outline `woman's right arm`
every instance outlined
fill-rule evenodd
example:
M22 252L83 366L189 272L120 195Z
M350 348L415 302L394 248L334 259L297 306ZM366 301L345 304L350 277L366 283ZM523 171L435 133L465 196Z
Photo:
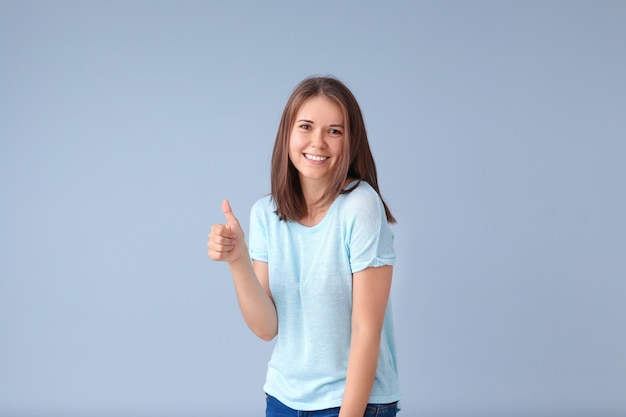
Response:
M268 274L268 267L267 263L256 261L252 264L248 256L243 256L236 261L229 263L241 312L248 326L257 336L266 341L272 340L277 333L278 325L277 315L274 303L269 294L269 290L266 286ZM247 248L244 252L247 254Z
M268 341L274 338L278 329L278 322L276 310L269 287L268 263L256 261L252 262L245 242L243 230L233 213L229 203L225 200L221 205L228 224L217 224L212 226L208 239L208 256L215 261L226 261L230 268L240 309L246 323L255 334L262 339Z

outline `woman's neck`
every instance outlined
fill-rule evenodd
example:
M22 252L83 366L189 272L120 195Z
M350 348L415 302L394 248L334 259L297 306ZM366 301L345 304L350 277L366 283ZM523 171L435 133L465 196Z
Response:
M322 205L318 206L320 207L308 208L307 214L304 217L300 219L299 223L305 226L311 227L316 225L321 222L328 211L330 204L322 206Z
M306 226L314 226L320 222L328 211L334 200L321 200L328 188L328 182L323 183L315 181L301 181L301 186L304 198L307 208L307 213L304 217L300 219L300 223ZM342 186L345 187L351 182L351 178L347 178Z
M333 201L321 201L327 190L328 184L327 182L322 183L321 181L305 181L301 181L302 192L307 208L307 213L300 221L300 223L306 226L313 226L320 222L328 210Z

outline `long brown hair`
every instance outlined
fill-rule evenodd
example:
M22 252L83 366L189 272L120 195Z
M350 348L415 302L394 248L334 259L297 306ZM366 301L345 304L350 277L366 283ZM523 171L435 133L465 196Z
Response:
M333 77L325 76L323 77L311 77L304 80L294 89L284 109L280 122L272 155L271 172L271 194L277 208L276 212L282 221L298 221L307 214L307 208L300 183L298 172L289 157L289 141L297 112L305 101L313 97L321 96L338 104L342 110L345 119L345 133L344 148L337 167L330 181L330 185L319 202L331 202L340 194L351 192L356 186L344 190L345 180L349 178L367 182L380 196L384 206L388 223L395 223L396 221L380 194L375 163L369 145L364 121L358 102L350 90L340 81Z

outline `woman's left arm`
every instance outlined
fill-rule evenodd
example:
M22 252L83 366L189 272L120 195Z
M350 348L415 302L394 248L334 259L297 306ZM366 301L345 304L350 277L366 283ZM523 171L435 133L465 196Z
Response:
M373 384L377 366L382 329L392 281L392 266L382 266L380 267L370 267L353 274L353 301L351 343L348 365L346 385L339 417L363 417L370 395Z

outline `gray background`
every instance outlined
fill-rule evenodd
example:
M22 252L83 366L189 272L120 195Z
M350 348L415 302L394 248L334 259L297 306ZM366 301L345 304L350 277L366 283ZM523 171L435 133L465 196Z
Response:
M259 2L131 1L2 1L0 12L0 416L222 416L263 415L262 383L272 345L254 338L241 319L226 265L209 261L205 245L211 223L223 221L219 202L227 197L247 230L250 204L268 192L270 155L280 114L293 87L308 74L334 74L350 85L363 107L383 193L399 221L395 228L398 259L392 296L397 329L404 416L624 416L626 406L626 1Z

